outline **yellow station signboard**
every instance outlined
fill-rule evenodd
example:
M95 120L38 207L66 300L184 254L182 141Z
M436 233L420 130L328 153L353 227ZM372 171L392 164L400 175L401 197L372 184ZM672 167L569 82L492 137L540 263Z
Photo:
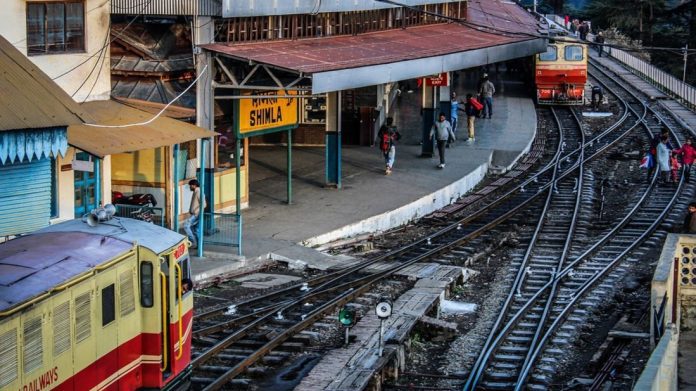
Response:
M239 100L239 131L241 135L245 134L297 125L298 121L298 99L286 98L277 98L277 96L290 95L294 95L295 91L264 91L262 92L253 92L245 93L245 95L253 95L257 97L245 99L243 98Z

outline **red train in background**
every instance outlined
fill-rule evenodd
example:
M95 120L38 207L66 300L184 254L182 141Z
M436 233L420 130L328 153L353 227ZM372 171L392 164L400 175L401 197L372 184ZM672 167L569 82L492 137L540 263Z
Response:
M588 49L587 45L567 37L562 41L550 39L546 52L537 54L535 64L535 81L537 93L537 103L542 104L582 105L584 101L587 78L587 69Z

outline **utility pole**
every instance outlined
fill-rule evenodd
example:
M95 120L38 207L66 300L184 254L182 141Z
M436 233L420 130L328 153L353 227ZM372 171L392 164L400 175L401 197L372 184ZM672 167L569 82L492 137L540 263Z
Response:
M683 62L684 60L683 67L683 83L685 83L686 79L687 64L688 54L688 45L687 43L683 49Z
M535 14L537 11L537 0L534 0L533 3L533 10Z

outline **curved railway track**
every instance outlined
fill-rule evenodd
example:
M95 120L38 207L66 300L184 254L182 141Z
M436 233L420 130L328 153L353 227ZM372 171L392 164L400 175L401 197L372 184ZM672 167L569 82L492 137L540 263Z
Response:
M677 188L657 186L657 175L653 175L648 186L644 186L632 209L594 244L586 248L576 245L567 257L565 251L554 257L556 268L546 282L509 298L499 319L506 319L494 327L471 372L464 389L471 390L480 386L486 389L546 389L557 368L556 358L567 350L568 341L575 337L574 331L585 322L591 309L604 300L620 276L609 274L629 253L635 249L655 231L670 210L682 188L681 182ZM650 135L665 122L636 95L614 80L602 70L593 67L593 76L620 100L635 121L633 128L640 126ZM679 141L683 140L683 133L671 128L673 137ZM573 235L569 235L565 248L572 248ZM542 356L547 359L536 365Z
M526 180L509 179L496 196L478 200L485 205L475 212L450 221L442 228L418 240L350 267L241 302L233 303L196 315L194 334L193 384L198 389L218 389L224 387L274 349L329 312L367 292L375 284L409 265L451 252L533 205L539 209L536 219L538 223L525 255L518 263L517 274L506 309L495 328L496 334L486 343L488 355L480 356L470 378L466 388L471 389L485 381L487 386L518 382L518 389L525 385L540 354L562 337L551 338L568 315L581 313L577 305L591 305L599 299L585 295L614 265L653 231L673 202L676 192L672 189L655 187L654 177L625 218L612 227L592 247L572 245L572 237L584 230L575 223L582 214L583 200L591 191L592 181L585 181L584 166L618 143L635 128L660 126L656 117L648 117L648 108L635 95L622 100L623 109L618 122L601 132L586 135L574 114L568 109L561 109L555 115L565 132L548 137L556 146L554 153L545 155L540 168ZM500 346L517 355L514 367L499 359L490 371L493 354ZM389 265L380 272L366 273L367 268L381 262ZM513 324L526 326L527 330L515 330ZM544 378L534 373L533 379ZM249 340L256 341L250 349ZM605 80L607 90L611 81Z

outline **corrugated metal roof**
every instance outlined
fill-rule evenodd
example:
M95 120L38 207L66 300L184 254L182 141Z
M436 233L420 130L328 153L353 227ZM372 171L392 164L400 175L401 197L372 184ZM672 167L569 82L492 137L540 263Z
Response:
M135 15L139 14L146 15L182 15L221 16L222 8L221 0L157 0L153 1L133 0L111 0L111 14L122 14Z
M506 34L495 31L484 31L476 26L463 25L455 23L443 23L382 31L351 36L340 36L287 41L289 40L229 45L218 43L201 46L206 49L224 54L241 60L267 64L277 67L307 74L384 64L445 55L533 39L529 35ZM469 7L468 21L494 28L527 33L534 32L537 26L536 20L514 3L491 0L480 2L472 2Z
M153 224L126 218L116 218L92 228L80 220L73 220L47 227L35 233L12 240L0 245L0 311L6 310L49 291L57 286L68 282L100 265L128 252L136 244L150 249L156 253L160 253L173 247L183 240L185 236Z
M71 125L68 129L68 143L82 150L101 157L108 155L148 149L180 143L187 141L215 136L216 133L191 124L162 116L147 125L142 125L126 127L111 127L107 128L84 125ZM96 124L113 126L146 122L152 118L152 114L110 100L108 101L94 101L81 104L96 120Z
M25 236L0 245L0 311L9 309L28 300L35 298L57 286L66 282L117 256L124 254L132 248L132 244L122 240L100 235L81 233L44 233Z
M42 128L65 126L91 121L91 117L63 90L23 54L4 38L0 35L0 131L8 130Z

